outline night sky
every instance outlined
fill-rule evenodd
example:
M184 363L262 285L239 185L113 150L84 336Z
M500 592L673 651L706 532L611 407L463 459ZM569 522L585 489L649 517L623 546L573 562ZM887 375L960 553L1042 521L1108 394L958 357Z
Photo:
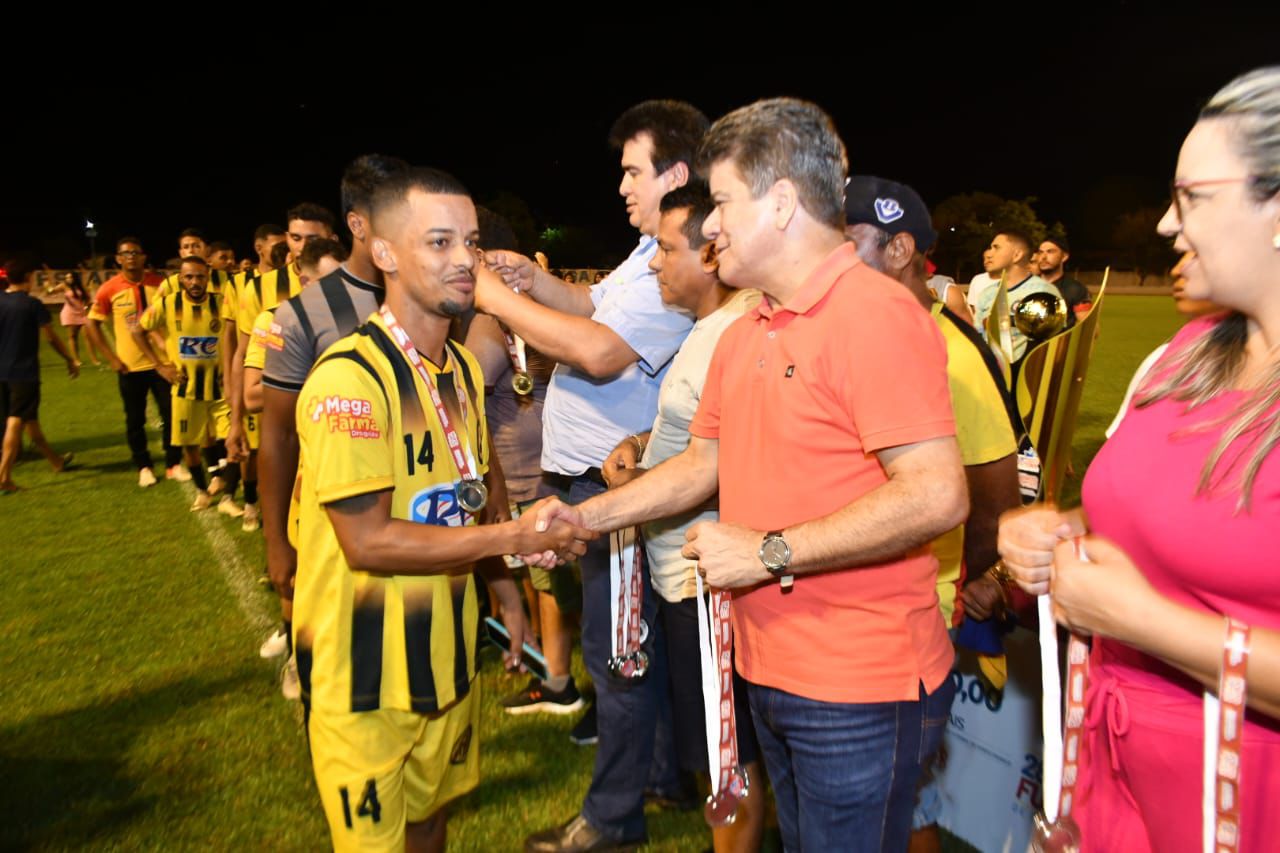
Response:
M478 50L472 62L455 53L348 53L320 38L316 57L283 47L149 51L146 61L121 61L120 52L106 46L55 62L46 51L17 58L10 67L5 103L9 130L1 176L0 254L30 248L57 266L87 256L84 217L97 223L99 251L125 232L141 236L154 263L175 254L177 231L192 224L248 254L255 225L283 221L285 208L302 199L337 207L337 184L343 164L362 152L377 151L453 171L482 203L505 191L526 200L538 224L587 228L596 240L586 257L552 258L553 265L603 265L620 259L635 243L616 190L620 170L604 138L617 113L639 100L658 96L687 99L712 117L762 96L793 95L815 100L832 114L849 150L851 172L877 174L911 183L931 206L951 194L983 190L1014 198L1034 196L1040 218L1085 233L1097 211L1162 204L1180 143L1204 100L1240 71L1280 61L1280 11L1145 15L1122 3L1117 13L1064 25L1060 20L1030 21L987 10L948 22L867 26L865 34L815 21L802 50L773 48L756 39L723 37L711 27L703 50L673 21L670 41L654 21L630 22L649 36L617 43L616 32L557 51L555 38L541 40L543 54ZM632 58L648 49L671 57L646 68Z

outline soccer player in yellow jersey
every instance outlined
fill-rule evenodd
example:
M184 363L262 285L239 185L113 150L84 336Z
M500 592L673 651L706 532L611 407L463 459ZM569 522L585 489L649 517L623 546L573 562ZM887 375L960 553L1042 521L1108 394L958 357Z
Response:
M237 344L231 367L231 380L229 384L229 402L231 406L231 426L227 441L229 459L247 458L244 483L245 493L244 531L258 530L260 523L257 489L256 454L259 443L258 421L256 417L247 415L243 399L244 361L253 327L260 313L275 306L300 292L301 286L296 262L306 241L323 238L334 238L334 216L330 211L319 205L303 202L288 211L285 237L293 262L245 281L239 295L239 306L236 312Z
M210 270L204 258L193 255L183 260L179 274L180 289L148 307L140 319L141 329L149 331L164 329L169 358L178 368L177 380L171 386L172 444L181 448L185 463L198 490L192 511L205 510L211 503L205 471L200 459L200 451L226 435L229 410L223 395L219 352L221 327L220 304L223 297L218 291L210 289Z
M228 242L219 240L209 243L207 259L212 271L216 273L226 273L229 278L233 277L238 268L236 262L234 249Z
M283 344L274 317L277 305L260 313L255 321L245 358L244 380L244 399L247 412L255 415L263 410L263 396L262 377L267 350L281 351ZM303 289L338 269L347 258L347 251L337 240L321 239L306 243L298 263L300 283Z
M239 463L239 472L232 471L229 479L237 481L240 475L256 489L256 459L252 466L245 447L244 434L253 435L256 447L258 427L256 415L235 416L236 401L241 399L240 381L242 374L236 367L238 344L238 320L240 297L247 287L257 286L257 280L274 268L269 259L275 246L285 241L285 230L278 225L267 223L255 228L253 244L257 260L256 265L235 274L224 310L223 353L224 392L233 412L233 422L229 430L227 445L228 463ZM228 493L235 491L228 482ZM257 525L251 518L249 527Z
M211 284L220 291L232 287L233 273L227 269L226 262L218 266L210 262L211 244L207 243L201 231L195 228L186 228L180 233L178 257L181 261L191 257L198 257L209 262ZM158 301L171 293L177 292L180 288L179 273L173 273L166 277L149 301Z
M473 305L477 228L475 207L457 179L435 170L411 169L379 186L372 203L372 256L386 278L386 310L331 347L314 368L298 397L297 416L302 459L294 634L315 777L336 850L442 850L445 838L445 805L478 783L478 700L473 690L478 613L473 569L479 569L494 591L517 654L506 655L507 666L518 666L519 643L528 637L520 597L500 555L514 553L580 555L592 533L563 525L538 532L534 513L493 525L498 495L477 509L465 470L496 486L501 476L492 458L483 408L483 377L474 356L448 339L450 320ZM448 430L433 399L433 388L446 411Z

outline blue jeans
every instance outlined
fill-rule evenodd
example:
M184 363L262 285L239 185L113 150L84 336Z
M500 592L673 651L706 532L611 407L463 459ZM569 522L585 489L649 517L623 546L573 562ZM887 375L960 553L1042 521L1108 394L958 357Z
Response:
M646 789L668 794L679 791L672 727L665 641L657 614L657 600L646 569L642 578L643 597L642 617L650 629L643 647L650 661L647 678L625 685L607 672L607 661L613 656L614 633L610 618L610 536L602 536L590 544L580 561L582 585L581 639L584 663L596 689L598 740L592 779L580 812L592 826L613 841L630 841L645 838L644 793ZM576 477L567 493L544 482L544 490L574 505L604 491L603 486L585 477Z
M749 684L750 702L763 759L774 791L780 830L786 851L902 851L907 849L918 778L923 764L939 749L955 690L949 677L930 695L921 688L919 701L854 704L819 702L758 684Z

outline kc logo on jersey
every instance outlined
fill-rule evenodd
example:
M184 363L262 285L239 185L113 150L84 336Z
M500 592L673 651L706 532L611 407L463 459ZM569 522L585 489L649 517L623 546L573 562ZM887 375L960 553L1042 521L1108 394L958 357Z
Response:
M466 516L458 501L455 486L452 484L425 489L414 495L410 502L409 508L410 520L419 523L453 527L460 527L464 525Z
M215 336L184 336L178 337L178 348L179 356L184 359L205 360L211 360L217 358L218 354L217 349L219 339Z
M308 401L307 410L313 423L319 423L323 420L327 420L330 433L339 432L347 433L353 438L379 438L381 434L377 421L372 415L372 406L368 400L331 395L323 398L313 397Z

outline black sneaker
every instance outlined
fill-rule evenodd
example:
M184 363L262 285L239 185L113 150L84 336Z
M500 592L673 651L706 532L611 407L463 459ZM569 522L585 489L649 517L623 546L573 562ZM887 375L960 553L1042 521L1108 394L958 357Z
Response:
M572 743L581 746L595 745L598 741L597 728L597 715L595 703L593 701L587 708L585 713L572 730L569 736Z
M571 677L562 691L553 691L537 678L533 678L523 690L500 700L500 704L508 714L523 714L539 712L563 715L575 712L583 708L585 703Z

